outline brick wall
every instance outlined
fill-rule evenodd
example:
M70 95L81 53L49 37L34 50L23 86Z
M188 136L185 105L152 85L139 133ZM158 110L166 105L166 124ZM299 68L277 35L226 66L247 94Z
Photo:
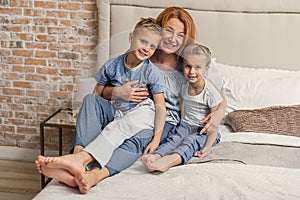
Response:
M97 17L96 0L4 0L0 0L0 78L0 146L14 146L26 148L39 148L39 123L43 120L50 114L61 107L72 107L72 99L76 90L76 83L79 77L87 77L92 76L95 72L95 63L96 57L92 50L96 47L97 29ZM51 149L57 149L57 145L58 137L57 130L50 128L46 128L46 148ZM64 142L67 143L66 148L68 148L72 140L73 134L72 130L65 130Z

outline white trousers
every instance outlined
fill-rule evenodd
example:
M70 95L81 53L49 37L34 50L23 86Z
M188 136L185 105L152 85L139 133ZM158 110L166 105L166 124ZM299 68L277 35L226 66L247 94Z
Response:
M83 149L93 156L99 163L102 167L106 165L110 158L114 150L127 139L138 133L140 131L146 129L154 129L155 111L154 102L150 99L146 99L135 107L124 113L120 112L117 113L114 120L108 124L96 138L89 144Z

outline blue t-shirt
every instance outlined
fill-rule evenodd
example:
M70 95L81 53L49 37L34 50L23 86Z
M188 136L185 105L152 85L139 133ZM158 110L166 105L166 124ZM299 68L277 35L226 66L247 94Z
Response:
M165 81L162 75L156 65L155 65L148 59L144 61L136 67L132 69L128 68L125 64L125 59L128 53L126 53L111 59L106 62L99 70L95 75L95 79L99 85L106 86L106 85L117 86L121 86L125 83L135 80L139 80L138 85L144 85L148 88L149 92L149 98L152 98L152 94L156 94L161 93L166 91ZM117 99L113 102L113 106L118 110L125 111L134 107L139 103L133 102L129 102L122 99Z

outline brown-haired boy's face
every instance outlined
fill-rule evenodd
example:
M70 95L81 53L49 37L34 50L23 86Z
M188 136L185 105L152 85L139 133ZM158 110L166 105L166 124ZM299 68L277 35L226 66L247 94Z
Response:
M159 34L149 30L146 28L140 28L135 34L131 34L130 37L130 50L129 50L138 60L142 61L146 59L149 59L154 53L160 41L161 37Z

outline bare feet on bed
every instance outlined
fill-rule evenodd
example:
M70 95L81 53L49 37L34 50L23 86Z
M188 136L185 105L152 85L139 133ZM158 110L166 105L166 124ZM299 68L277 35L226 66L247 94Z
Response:
M75 181L77 184L79 188L80 193L85 194L87 194L92 186L93 186L93 183L96 184L94 179L96 179L96 177L90 172L92 171L87 171L83 173L78 173L75 177Z
M37 159L35 162L36 167L38 172L42 174L42 171L41 164Z
M77 187L77 184L76 184L74 175L73 175L66 170L65 169L55 168L48 168L46 164L42 162L40 162L43 158L43 156L39 156L39 160L36 160L35 162L38 172L48 177L53 178L68 185L72 187Z
M144 155L140 158L140 160L143 164L146 168L147 166L148 172L156 171L151 169L153 167L151 167L153 163L154 162L158 159L162 157L158 154L146 154Z
M89 192L90 188L96 185L101 181L106 178L110 175L109 172L106 167L105 167L101 169L97 168L92 169L92 170L81 173L76 174L75 178L75 182L76 182L79 188L79 190L82 194L86 194Z
M68 171L72 174L74 175L81 172L84 172L85 170L84 162L83 161L78 154L81 154L79 153L77 154L70 154L58 157L46 157L39 155L37 160L39 164L36 164L38 171L40 171L41 167L38 166L42 166L45 165L50 169L64 169Z
M49 168L48 169L46 165L42 165L42 170L44 175L48 177L50 177L59 181L71 187L77 187L77 182L76 184L75 179L74 175L70 174L67 170L63 169L58 169L52 168L54 169Z
M182 159L181 156L175 153L173 154L164 156L160 158L159 158L152 162L147 164L148 171L155 171L164 172L168 170L170 168L174 166L178 165L182 163Z

